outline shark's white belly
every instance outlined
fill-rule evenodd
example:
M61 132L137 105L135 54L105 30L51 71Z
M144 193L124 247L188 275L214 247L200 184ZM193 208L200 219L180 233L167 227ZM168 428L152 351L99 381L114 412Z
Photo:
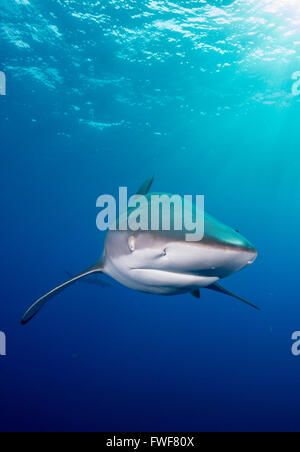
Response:
M202 287L207 287L215 282L220 278L214 277L210 277L166 271L164 270L154 269L132 268L117 266L111 261L107 259L104 272L123 285L131 289L153 294L168 295L172 295L186 293Z

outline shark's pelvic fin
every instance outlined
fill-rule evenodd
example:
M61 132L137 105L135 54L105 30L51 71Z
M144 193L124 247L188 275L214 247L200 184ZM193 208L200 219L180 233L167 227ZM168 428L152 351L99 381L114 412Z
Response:
M199 299L201 298L200 289L197 289L191 292L191 294L192 296L198 299Z
M154 175L153 177L145 182L144 183L139 189L136 194L137 195L142 195L144 196L148 194L149 193L154 181Z
M260 311L261 309L255 305L243 298L238 296L224 288L220 285L216 283L212 284L212 285L207 287L207 289L213 290L224 294L232 297L254 308L255 309Z
M101 273L102 269L97 265L96 265L83 272L60 285L55 288L39 299L27 310L22 319L21 324L24 325L28 323L40 310L48 301L71 285L73 284L82 278L95 273Z

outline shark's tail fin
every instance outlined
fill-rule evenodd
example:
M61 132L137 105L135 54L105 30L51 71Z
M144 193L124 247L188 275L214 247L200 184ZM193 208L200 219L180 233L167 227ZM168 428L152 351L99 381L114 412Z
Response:
M78 275L73 277L64 283L58 286L39 299L27 310L22 319L21 324L24 325L28 323L40 310L48 301L57 295L68 287L84 277L95 273L102 272L102 269L96 265L83 272Z
M216 283L215 283L210 286L207 287L207 289L213 290L224 294L232 297L246 304L259 311L261 310L260 308L255 305L251 303L245 299L237 295L236 295L224 288L220 285Z

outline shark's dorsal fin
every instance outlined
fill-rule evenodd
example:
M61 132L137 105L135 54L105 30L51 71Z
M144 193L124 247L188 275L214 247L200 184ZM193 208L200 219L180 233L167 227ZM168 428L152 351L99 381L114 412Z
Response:
M137 196L140 195L140 196L142 195L144 196L148 194L149 193L154 181L154 175L152 178L144 182L142 186L139 189L136 194Z
M254 308L255 309L260 311L261 309L255 305L251 303L245 299L241 297L236 295L224 288L220 285L216 283L213 284L207 287L207 289L213 290L224 294L232 297Z
M86 276L96 273L102 272L102 269L96 265L74 277L73 277L64 283L58 286L39 299L27 310L22 319L21 324L24 325L28 323L40 310L48 301L71 285L78 281Z

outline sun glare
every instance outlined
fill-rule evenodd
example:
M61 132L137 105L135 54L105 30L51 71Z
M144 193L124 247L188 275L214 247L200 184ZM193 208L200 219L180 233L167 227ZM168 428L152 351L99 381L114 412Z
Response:
M277 12L281 12L288 11L296 13L299 12L300 15L300 1L298 0L262 0L264 1L262 2L266 4L266 8L268 11Z

